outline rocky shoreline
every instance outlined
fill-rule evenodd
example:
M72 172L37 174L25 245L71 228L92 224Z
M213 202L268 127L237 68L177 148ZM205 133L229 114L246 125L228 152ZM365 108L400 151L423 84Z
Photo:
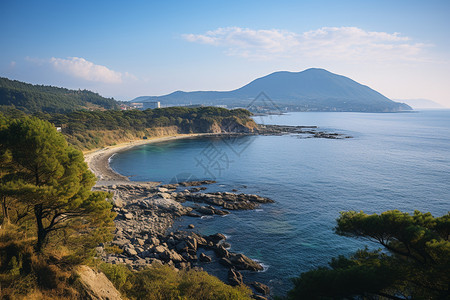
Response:
M337 139L342 139L351 138L353 137L348 135L332 132L319 131L317 126L299 126L277 125L259 125L259 134L262 135L280 135L293 134L297 135L301 138L314 138Z
M263 266L245 255L226 250L230 247L224 234L218 233L207 236L203 236L191 230L168 232L176 218L184 216L193 218L214 215L225 215L234 210L250 210L275 201L257 195L223 192L205 193L207 185L216 182L206 180L162 185L158 182L132 182L126 177L116 173L109 166L109 158L116 153L141 144L212 134L195 134L158 138L151 140L132 142L91 152L85 154L85 159L91 169L99 179L94 189L106 191L112 194L113 209L117 214L115 221L116 230L113 241L107 244L101 244L96 248L98 256L106 262L114 264L126 264L136 269L157 264L166 264L178 269L200 268L205 264L217 261L228 269L228 283L232 285L247 284L253 288L255 299L268 299L270 292L268 287L262 283L245 281L240 270L263 271ZM261 125L256 133L232 133L214 134L214 136L247 135L277 135L292 134L302 138L317 138L340 139L351 137L341 134L318 131L316 126L295 126ZM215 253L210 255L204 254L205 250ZM189 229L194 229L192 224Z
M216 182L207 180L158 186L143 183L139 184L131 183L96 186L95 189L112 193L113 210L118 214L115 220L116 229L113 241L96 248L98 255L106 262L114 264L127 264L136 270L151 265L166 264L178 269L201 268L203 264L217 261L228 269L228 283L232 285L244 284L244 278L239 271L243 270L254 271L262 271L264 266L240 253L234 253L226 249L230 246L226 241L225 235L218 233L207 236L189 230L173 232L167 232L177 217L185 216L194 218L209 215L221 215L230 214L229 210L245 210L254 209L263 204L274 203L272 199L250 194L240 194L225 192L203 193L207 185ZM256 295L262 300L269 292L269 288L262 283L254 282ZM205 250L213 250L215 257L204 254Z

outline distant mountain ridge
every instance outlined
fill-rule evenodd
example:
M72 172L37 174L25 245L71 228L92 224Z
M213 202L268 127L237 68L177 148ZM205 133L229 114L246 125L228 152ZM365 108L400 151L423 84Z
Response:
M445 108L444 106L431 100L427 99L403 99L401 100L397 100L395 101L400 101L405 103L412 107L414 109L426 109L430 108L430 109L434 108L438 109L439 108Z
M118 109L118 102L113 99L103 97L96 93L86 90L70 90L70 89L41 85L34 85L15 80L0 77L0 108L5 107L13 107L27 113L35 113L39 112L54 113L65 113L82 109Z
M230 91L201 91L189 92L177 91L167 95L159 96L143 96L133 99L132 102L160 101L162 105L191 104L222 105L246 107L262 92L270 98L271 102L278 108L301 111L348 111L371 112L393 112L413 109L405 104L392 101L378 92L347 77L335 74L323 69L312 68L301 72L292 72L284 71L276 72L254 80L243 87Z

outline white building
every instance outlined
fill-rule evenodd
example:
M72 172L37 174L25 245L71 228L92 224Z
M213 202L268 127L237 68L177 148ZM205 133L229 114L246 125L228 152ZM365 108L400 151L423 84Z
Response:
M149 109L161 108L160 107L160 102L156 101L158 102L143 102L143 108L144 110Z

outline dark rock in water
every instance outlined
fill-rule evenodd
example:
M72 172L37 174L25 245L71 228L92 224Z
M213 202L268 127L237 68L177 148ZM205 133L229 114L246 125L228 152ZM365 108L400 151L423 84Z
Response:
M220 245L214 249L215 252L217 256L223 258L221 257L226 257L226 258L230 257L230 253L221 245Z
M264 295L268 295L270 292L270 288L266 285L256 281L249 284L258 292Z
M187 216L194 217L200 217L202 216L198 214L192 211L188 213Z
M243 283L243 277L241 273L233 269L229 269L228 274L228 281L230 285L235 286L242 285Z
M202 262L208 263L212 261L212 258L203 253L201 253L199 257L199 260Z
M229 212L225 210L221 210L215 209L214 212L216 215L222 215L220 216L227 215L231 212Z
M160 187L168 189L175 189L179 186L178 185L177 183L172 183L174 184L170 184L160 185Z
M217 233L212 235L206 236L206 238L208 241L212 241L215 245L216 244L223 240L227 240L226 239L225 235L224 235L220 233Z
M195 188L190 188L188 191L192 193L198 192L204 190L208 189L205 187L193 187Z
M194 181L184 182L180 182L179 185L187 187L188 186L198 186L203 185L216 183L216 181L212 180L204 180L200 181Z
M241 270L262 271L263 267L258 263L249 258L242 254L237 254L229 253L230 257L229 256L229 260L236 269Z
M208 245L208 241L202 236L198 234L194 233L190 233L190 237L195 238L199 247L200 246L206 247Z
M206 203L211 205L220 206L226 209L231 210L248 210L257 208L260 204L273 203L274 201L268 198L250 194L238 194L226 192L218 192L214 193L187 194L181 194L176 196L176 200L179 202L190 201L198 203Z
M222 242L221 245L226 249L232 248L231 247L231 245L230 244L226 242Z
M196 211L200 213L200 214L209 215L214 215L214 209L209 208L204 206L198 208L196 208Z
M229 259L224 257L220 259L219 262L223 265L229 267L233 267L233 265Z

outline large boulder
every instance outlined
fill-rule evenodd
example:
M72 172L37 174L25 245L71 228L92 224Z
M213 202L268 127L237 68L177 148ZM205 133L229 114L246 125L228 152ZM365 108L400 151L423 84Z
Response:
M242 254L236 254L230 253L230 255L229 260L236 269L241 270L262 271L263 267L258 263L254 261L246 256Z
M230 257L230 253L221 245L217 246L219 247L214 248L214 250L217 256L221 258L224 257L228 258Z
M124 216L125 219L130 220L134 218L132 217L134 217L132 213L125 213Z
M209 241L211 241L215 244L216 244L224 240L226 240L226 236L220 233L215 233L217 234L210 235L205 238Z
M120 294L114 286L102 272L95 271L91 268L85 265L77 266L74 271L78 278L76 285L77 289L80 293L80 299L95 300L101 299L102 300L118 300L122 299Z
M189 236L186 239L186 244L189 250L190 249L197 251L198 245L197 239L195 237Z
M134 248L130 247L126 247L124 250L125 253L130 256L133 256L138 254L136 250Z
M154 252L158 254L160 254L168 250L167 248L161 245L157 245L159 246L155 246L153 249Z
M195 209L198 213L205 215L213 215L215 214L215 210L208 207L203 206Z

